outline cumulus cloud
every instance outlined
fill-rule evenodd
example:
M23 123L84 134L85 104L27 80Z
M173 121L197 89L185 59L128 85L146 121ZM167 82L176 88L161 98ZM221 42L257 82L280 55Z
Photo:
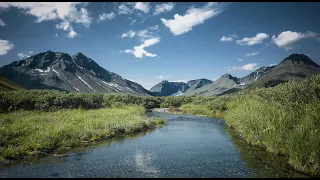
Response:
M256 63L251 63L247 64L243 66L238 66L228 67L226 68L228 72L229 71L240 70L244 70L249 71L258 69L258 64Z
M225 42L230 42L237 38L238 38L238 36L234 34L226 36L222 36L220 40L220 41Z
M0 21L0 26L6 26L6 24L1 18Z
M238 58L236 59L240 62L244 61L242 60L244 59Z
M7 54L9 50L11 50L14 46L14 44L7 40L4 40L0 39L0 56L3 55Z
M257 33L255 37L251 37L251 38L246 37L240 40L237 40L236 43L240 45L247 45L249 46L263 43L263 40L267 39L268 37L269 39L269 35L265 33Z
M188 9L185 15L181 15L177 14L174 15L174 19L169 19L169 20L162 18L161 19L162 23L167 27L169 28L171 32L175 35L180 35L188 32L192 30L192 28L203 23L204 23L204 21L215 16L216 16L222 12L223 10L219 4L220 3L211 3L209 2L204 6L200 8L196 8L192 7Z
M258 54L260 52L255 52L251 53L246 53L246 56L253 56Z
M172 76L170 75L159 75L159 76L155 78L160 79L164 79Z
M290 31L284 31L279 34L277 38L274 34L272 37L272 42L278 46L278 47L283 48L286 50L288 50L293 49L292 45L298 41L302 39L311 38L319 38L317 33L308 31L308 32L303 33Z
M160 42L160 37L154 37L156 38L152 38L144 41L144 43L139 46L134 46L133 49L129 50L131 49L124 50L126 51L123 52L132 54L136 57L139 58L143 58L144 56L151 57L155 57L158 55L150 53L143 49L150 46L151 46Z
M102 21L107 19L110 20L115 18L116 16L116 14L112 11L108 13L103 13L99 15L98 21Z
M220 41L224 42L233 41L233 38L231 37L222 36L220 40Z
M17 54L20 59L24 59L29 57L33 54L35 53L32 51L30 51L26 53L19 53Z
M137 2L134 7L134 9L136 9L145 12L143 13L148 13L150 9L149 2Z
M63 21L59 24L56 24L56 28L59 29L63 29L64 31L68 31L67 36L70 38L75 38L73 37L77 36L77 34L74 30L70 23L67 21Z
M117 8L117 13L120 14L126 15L127 14L132 14L133 10L132 6L130 5L132 4L125 3L121 3Z
M59 19L63 22L74 23L80 24L86 27L89 27L93 19L89 15L88 10L84 7L89 3L81 2L1 2L0 7L5 8L14 7L25 10L24 13L37 17L36 23L39 23L43 21ZM72 29L70 27L68 35L70 37L74 37L77 33ZM59 29L64 29L63 27ZM68 26L72 27L71 25Z
M158 15L162 13L168 12L172 10L173 10L173 9L175 5L174 3L170 2L166 3L158 4L155 6L155 9L153 15Z

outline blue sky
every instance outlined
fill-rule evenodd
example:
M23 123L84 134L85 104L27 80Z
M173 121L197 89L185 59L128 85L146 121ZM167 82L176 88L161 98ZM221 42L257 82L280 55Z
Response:
M88 3L46 2L38 3L26 2L12 3L0 2L0 67L7 64L34 54L48 50L67 53L71 55L80 52L91 58L104 68L120 75L124 78L137 82L148 89L164 79L171 81L183 81L200 78L215 79L226 73L239 77L243 77L260 67L278 63L294 52L306 54L314 61L320 65L320 23L317 17L320 17L320 2L301 3L295 2L288 3L272 2L264 3L258 2L223 3L191 2L154 2L146 3L124 2L106 3L92 2Z

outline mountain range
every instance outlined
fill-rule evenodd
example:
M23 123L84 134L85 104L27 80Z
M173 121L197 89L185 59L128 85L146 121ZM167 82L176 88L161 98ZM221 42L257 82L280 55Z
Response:
M78 53L72 56L65 53L48 51L27 58L25 59L13 62L0 68L0 74L12 82L17 84L26 89L54 89L62 91L74 92L101 93L126 93L138 95L150 95L151 93L140 85L134 82L124 79L120 76L112 72L106 70L100 66L90 58L87 57L81 53Z
M320 73L320 66L314 62L307 56L303 54L293 54L286 58L278 64L273 66L263 66L248 75L241 78L235 77L229 74L224 74L218 79L214 81L202 78L188 81L187 83L183 82L170 82L166 80L162 81L151 88L149 92L139 84L123 78L119 75L109 71L100 66L93 60L80 53L71 56L66 53L58 52L46 51L19 61L15 61L0 68L0 90L31 89L54 89L62 91L75 92L98 93L127 93L135 95L150 96L169 96L192 95L201 96L220 95L232 93L239 91L246 88L265 87L272 87L292 79L300 81L315 74Z

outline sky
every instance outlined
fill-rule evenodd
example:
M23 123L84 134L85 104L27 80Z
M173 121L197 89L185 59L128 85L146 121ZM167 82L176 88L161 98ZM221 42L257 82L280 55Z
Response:
M320 65L320 22L318 18L320 14L320 2L235 2L231 3L223 2L96 2L0 2L0 67L10 63L47 50L67 53L71 56L80 52L91 58L102 67L127 79L137 82L147 89L164 80L185 82L189 80L203 78L215 80L227 73L237 77L242 77L249 74L262 66L277 64L294 52L308 55L314 61Z

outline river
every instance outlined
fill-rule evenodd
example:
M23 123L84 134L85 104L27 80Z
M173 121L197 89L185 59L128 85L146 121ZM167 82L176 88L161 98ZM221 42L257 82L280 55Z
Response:
M219 177L237 177L241 178L248 177L307 177L295 171L288 166L284 157L275 156L247 145L234 135L226 126L224 121L214 118L186 115L176 115L157 112L151 112L147 114L151 116L162 117L169 122L163 127L132 135L108 140L93 145L73 149L64 156L49 156L38 159L23 161L0 167L0 177L107 177Z

